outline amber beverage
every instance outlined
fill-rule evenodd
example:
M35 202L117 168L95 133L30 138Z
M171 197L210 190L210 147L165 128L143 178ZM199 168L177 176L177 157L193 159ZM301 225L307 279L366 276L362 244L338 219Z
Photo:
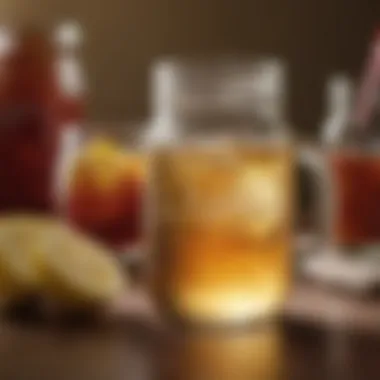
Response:
M335 187L335 197L334 201L336 209L335 212L333 229L334 237L337 243L345 245L362 245L380 243L380 157L375 154L359 152L345 152L343 151L331 156L332 173Z
M197 324L232 323L244 323L276 314L282 306L289 284L290 275L289 258L291 238L291 182L292 162L291 155L287 149L235 143L216 144L192 145L160 150L154 161L153 197L155 208L153 226L154 272L154 290L160 310L166 315L178 317L183 321Z

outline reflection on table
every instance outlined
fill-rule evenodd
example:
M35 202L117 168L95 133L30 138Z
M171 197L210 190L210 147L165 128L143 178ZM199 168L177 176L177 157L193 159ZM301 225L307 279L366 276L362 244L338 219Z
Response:
M171 356L166 358L160 356L159 361L159 379L203 380L249 380L253 379L268 380L277 379L281 372L283 359L282 333L277 326L271 325L256 328L248 331L231 331L197 332L178 334L170 343L166 355Z

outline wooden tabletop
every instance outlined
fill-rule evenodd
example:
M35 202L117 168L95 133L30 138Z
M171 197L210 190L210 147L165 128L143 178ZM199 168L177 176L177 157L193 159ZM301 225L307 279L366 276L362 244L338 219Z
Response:
M371 335L349 334L336 330L319 331L301 325L281 324L269 326L258 326L254 329L242 331L212 333L156 332L136 322L131 321L116 330L93 328L74 330L64 328L53 328L19 325L3 325L0 334L0 379L5 380L146 380L152 379L167 380L225 380L250 380L254 379L267 380L284 379L295 380L331 379L336 380L378 380L380 372L380 339Z
M303 313L287 321L253 326L249 329L206 332L165 329L155 322L155 316L150 313L149 304L141 295L127 301L124 308L130 312L108 324L64 326L53 323L26 321L3 321L0 328L0 380L178 380L288 380L321 380L325 379L340 380L378 380L380 375L380 335L373 332L338 323L328 324L309 320ZM314 315L314 309L307 315Z

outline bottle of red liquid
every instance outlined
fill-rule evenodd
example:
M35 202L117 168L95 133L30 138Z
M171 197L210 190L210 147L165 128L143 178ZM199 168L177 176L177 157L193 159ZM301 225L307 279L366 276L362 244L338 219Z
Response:
M41 34L34 30L12 31L8 29L2 29L0 38L3 48L1 52L0 95L0 176L1 180L0 197L0 211L31 211L46 212L50 207L51 203L49 185L53 167L54 154L57 144L57 135L53 118L53 100L55 91L53 78L52 65L53 51L47 39Z
M1 183L0 192L0 212L32 212L49 213L54 211L54 188L55 176L67 125L75 120L77 125L83 116L79 111L73 112L75 102L70 103L71 98L64 90L60 79L61 69L57 70L58 49L47 35L35 29L13 30L3 28L0 32L0 179Z

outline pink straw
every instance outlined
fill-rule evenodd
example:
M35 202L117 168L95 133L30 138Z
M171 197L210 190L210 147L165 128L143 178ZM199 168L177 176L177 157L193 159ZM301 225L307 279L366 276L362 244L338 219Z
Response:
M378 91L380 87L380 28L378 28L375 34L375 36L370 49L369 57L366 64L361 85L358 91L358 95L356 105L352 119L357 127L363 129L367 127L370 121L370 118L375 107L378 95Z

